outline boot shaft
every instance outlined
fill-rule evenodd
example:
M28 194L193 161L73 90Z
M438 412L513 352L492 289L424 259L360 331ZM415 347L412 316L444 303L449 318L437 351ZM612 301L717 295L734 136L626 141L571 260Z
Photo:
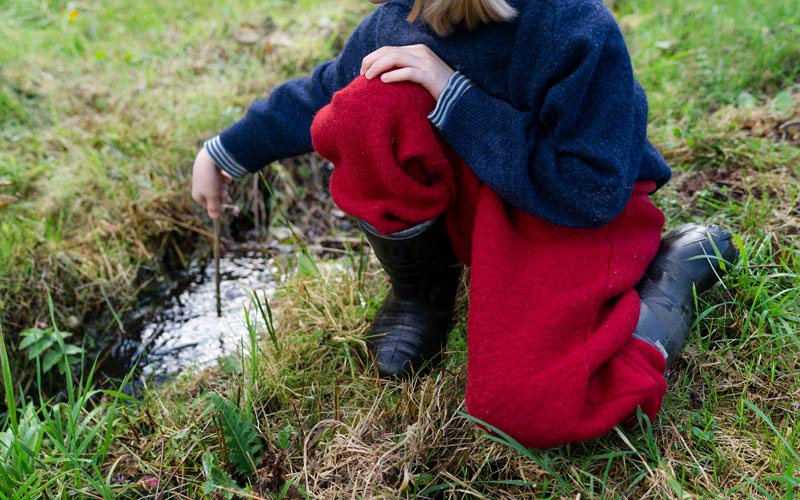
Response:
M443 220L438 218L390 235L381 235L371 226L363 221L359 223L372 249L388 276L395 296L399 299L412 299L422 300L435 307L446 307L453 302L461 271L453 253Z

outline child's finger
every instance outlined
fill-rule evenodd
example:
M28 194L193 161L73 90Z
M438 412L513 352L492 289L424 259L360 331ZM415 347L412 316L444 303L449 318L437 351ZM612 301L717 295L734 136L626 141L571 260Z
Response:
M222 208L219 197L214 196L210 196L206 198L206 203L205 207L210 218L215 220L221 216Z
M386 83L391 83L403 81L408 81L420 84L420 85L425 86L427 79L425 73L417 68L409 67L402 68L386 72L381 75L381 80Z
M375 62L367 71L364 76L368 79L372 79L381 75L390 70L402 68L411 68L422 69L417 60L412 57L396 56L383 58Z
M378 59L396 47L386 46L378 49L372 52L363 58L360 73L363 76L369 68Z
M391 69L396 67L400 68L405 67L421 67L422 61L414 54L407 50L392 50L386 52L382 55L371 62L365 70L364 75L367 79L372 79Z
M222 210L223 212L227 212L231 214L235 217L237 217L238 216L240 212L240 208L238 206L229 204L223 204L222 206Z
M413 55L420 59L424 58L437 57L426 45L420 44L415 45L401 46L385 46L375 50L363 58L360 73L363 76L371 66L378 60L391 55L402 53Z

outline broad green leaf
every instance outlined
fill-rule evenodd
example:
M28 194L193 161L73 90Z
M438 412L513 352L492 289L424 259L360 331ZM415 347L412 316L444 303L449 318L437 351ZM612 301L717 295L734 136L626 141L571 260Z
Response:
M220 487L237 491L242 491L229 474L220 467L218 459L216 455L210 451L206 451L202 457L202 461L204 473L206 480L204 488L204 494L209 495L213 493L218 493L230 500L233 496L232 492L224 490L220 491Z
M279 449L288 449L291 443L291 438L294 433L294 429L291 425L287 425L279 431L276 446Z
M316 265L313 259L308 254L304 253L300 253L298 256L298 268L301 275L309 277L319 275L319 270Z
M228 454L228 460L232 468L244 475L249 475L253 473L262 458L260 452L262 445L256 428L244 412L237 406L218 394L212 393L210 396L222 429Z
M45 373L49 372L53 367L59 363L63 356L60 352L56 351L49 351L44 357L42 364L42 371Z
M45 331L38 328L30 328L20 333L20 336L23 337L19 345L19 349L23 350L27 348L27 347L48 337L48 333Z
M0 434L0 458L4 463L7 459L9 451L14 442L14 436L11 430L8 429Z
M737 106L740 108L744 108L749 109L757 107L757 99L751 93L747 91L742 91L737 98Z
M71 344L66 344L64 348L64 352L66 355L73 356L79 356L84 353L84 349L82 347Z
M49 337L51 338L44 338L30 346L26 350L28 359L32 360L38 357L43 353L51 348L56 342L55 338Z
M772 102L772 109L777 113L783 115L788 113L791 111L793 104L793 98L790 92L784 91L775 96Z

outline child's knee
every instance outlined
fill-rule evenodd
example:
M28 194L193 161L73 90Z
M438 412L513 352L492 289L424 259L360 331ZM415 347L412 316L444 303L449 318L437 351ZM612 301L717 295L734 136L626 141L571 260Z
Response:
M334 94L332 102L336 107L356 107L368 113L385 113L389 110L407 111L413 109L428 108L432 109L435 105L435 101L428 91L418 84L411 82L384 83L379 78L368 80L363 77L358 77L348 85ZM374 106L380 106L377 110Z
M368 80L363 77L358 77L347 86L335 93L330 104L322 110L327 114L326 118L334 122L336 127L341 128L344 134L356 133L358 138L372 129L372 123L376 116L390 116L399 117L418 109L426 120L427 113L435 107L435 102L429 93L420 85L408 82L384 83L378 79ZM319 121L319 116L314 120L315 124Z

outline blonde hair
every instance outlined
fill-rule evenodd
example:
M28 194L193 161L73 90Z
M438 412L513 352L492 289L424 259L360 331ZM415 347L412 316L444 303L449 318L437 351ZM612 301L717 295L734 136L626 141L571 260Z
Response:
M504 0L415 0L413 7L408 17L409 22L419 20L425 22L440 36L445 36L451 33L457 25L463 24L469 31L489 22L512 21L517 14L516 10Z

